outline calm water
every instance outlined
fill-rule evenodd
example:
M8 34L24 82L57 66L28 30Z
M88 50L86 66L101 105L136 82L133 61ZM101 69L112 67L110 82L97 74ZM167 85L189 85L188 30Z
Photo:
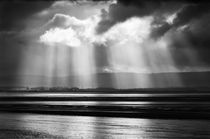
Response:
M3 104L29 104L50 105L56 105L77 106L109 106L137 106L141 107L154 106L161 106L159 105L166 106L181 106L194 107L201 106L207 108L210 106L210 101L208 100L203 101L202 99L205 99L210 97L210 93L166 93L150 94L138 93L112 94L103 94L91 92L87 92L83 93L77 92L62 93L62 92L57 93L55 92L51 93L45 92L33 92L35 93L27 92L20 92L16 93L1 92L0 97L4 101L0 101L0 105ZM177 97L181 99L178 102L177 100L173 101L153 101L149 100L145 101L148 98L156 99L161 98L159 97L174 99L172 98ZM79 101L75 100L68 101L60 99L59 101L52 100L52 98L75 98L79 99L83 98L87 98L86 100ZM144 101L128 101L124 100L129 97L134 98L138 97L143 99L146 98ZM183 100L188 98L190 97L195 97L193 98L199 97L200 100L189 101ZM89 97L90 98L104 98L105 96L106 100L94 101L96 100L88 100ZM117 101L110 100L108 99L112 97L117 97ZM39 99L31 101L30 99L36 97L40 98ZM13 98L13 100L11 101L5 101L9 98ZM24 96L24 100L19 101L18 98L23 98ZM38 100L41 99L43 98L48 99L43 101ZM18 101L15 100L17 99Z
M124 118L97 117L77 116L65 116L51 115L29 114L20 114L4 113L0 113L0 139L18 139L43 138L43 139L47 138L51 139L56 138L60 139L64 138L77 139L133 139L152 139L161 138L159 139L168 138L202 138L200 139L210 138L210 121L206 120L180 120L146 119Z

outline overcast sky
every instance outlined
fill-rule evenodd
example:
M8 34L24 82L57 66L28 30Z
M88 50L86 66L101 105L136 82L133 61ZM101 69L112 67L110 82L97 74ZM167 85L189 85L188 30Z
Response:
M0 1L0 76L19 76L28 75L54 77L82 76L74 82L85 84L92 82L86 86L91 86L97 84L97 75L102 74L130 74L125 77L115 77L116 84L121 85L128 84L121 81L127 79L134 84L149 82L149 78L143 80L134 76L134 74L168 73L199 72L210 71L210 32L210 3L203 0L128 0L120 0L100 1L96 0L62 1L21 1ZM182 82L176 77L175 82Z

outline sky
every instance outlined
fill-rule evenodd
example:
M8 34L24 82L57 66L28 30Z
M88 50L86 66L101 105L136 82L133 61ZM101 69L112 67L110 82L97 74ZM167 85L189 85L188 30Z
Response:
M185 87L190 81L192 76L197 77L202 80L203 85L207 85L210 83L202 78L206 75L197 75L205 72L207 76L210 69L210 32L210 3L203 0L129 0L112 0L108 1L92 0L67 0L63 1L49 0L28 1L24 0L8 1L4 0L0 2L0 86L50 86L90 88L104 87L125 88L169 87Z

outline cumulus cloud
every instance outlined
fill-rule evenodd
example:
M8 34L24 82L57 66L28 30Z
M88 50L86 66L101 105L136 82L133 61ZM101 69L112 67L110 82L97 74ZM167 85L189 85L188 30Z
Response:
M50 29L50 30L45 32L45 34L40 37L40 41L50 45L65 45L73 47L77 47L81 46L81 43L77 36L77 34L73 29L69 28L68 29L52 28L54 29Z
M64 45L72 47L78 46L91 45L92 40L94 37L94 27L97 23L97 18L93 16L93 17L83 20L78 19L75 17L67 15L61 14L55 14L55 15L49 22L44 25L45 33L40 36L40 41L43 43L51 45L55 45L60 46L56 44L59 43L60 45Z
M81 20L71 16L61 14L57 14L45 25L48 30L40 37L40 41L46 44L53 45L51 44L56 44L57 46L57 43L69 46L83 46L90 45L92 46L96 44L103 45L107 46L122 45L127 42L134 42L139 44L143 42L143 40L147 38L149 36L150 30L150 25L152 21L152 17L145 18L139 19L141 18L132 18L122 23L117 24L111 29L107 32L103 34L99 34L95 33L95 29L97 25L101 18L97 15L84 20ZM76 41L76 45L74 45L75 43Z

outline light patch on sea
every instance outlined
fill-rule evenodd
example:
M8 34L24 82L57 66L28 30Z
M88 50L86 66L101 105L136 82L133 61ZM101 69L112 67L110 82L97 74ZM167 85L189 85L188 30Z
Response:
M33 138L56 138L63 139L61 138L74 139L138 139L177 138L191 138L189 139L198 138L210 138L210 121L206 120L177 120L155 119L149 119L127 118L103 117L75 116L46 115L40 114L24 114L4 113L0 113L0 124L1 122L0 131L0 138L3 133L5 137L12 137L8 134L13 132L11 131L15 131L16 136L12 136L18 139Z

